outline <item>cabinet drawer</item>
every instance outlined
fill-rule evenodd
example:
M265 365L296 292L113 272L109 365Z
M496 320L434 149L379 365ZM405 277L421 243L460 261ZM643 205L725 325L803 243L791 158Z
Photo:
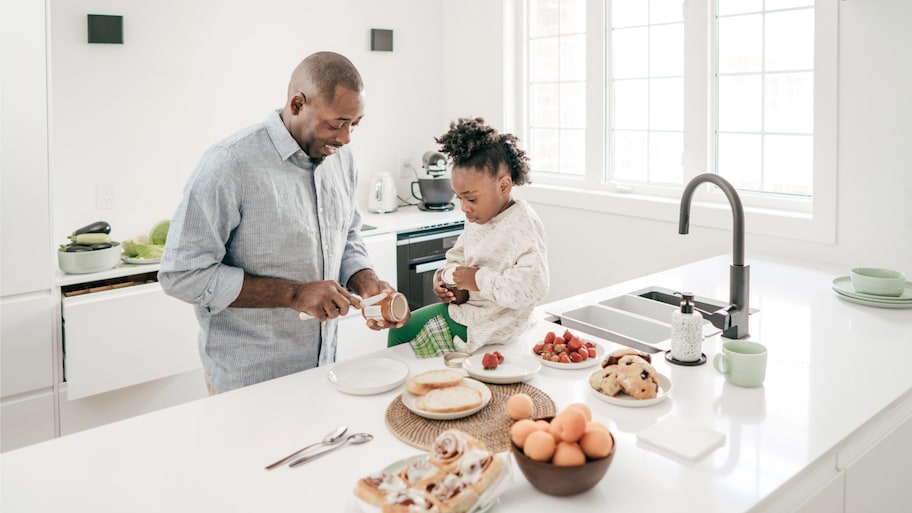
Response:
M0 311L0 352L0 388L4 397L53 386L52 327L54 323L54 304L49 292L2 300Z
M3 402L0 406L0 452L15 449L54 438L55 432L54 402L55 398L54 392L49 390L35 395L23 396Z
M64 326L64 373L70 399L77 399L181 373L201 367L197 346L198 325L192 306L164 294L158 282L64 298L61 303Z

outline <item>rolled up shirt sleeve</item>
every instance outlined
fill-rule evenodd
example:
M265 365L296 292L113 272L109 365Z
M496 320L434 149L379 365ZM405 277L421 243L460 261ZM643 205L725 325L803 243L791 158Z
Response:
M233 230L240 221L238 185L231 170L236 165L229 152L223 148L215 147L204 156L184 192L184 198L173 218L161 264L159 280L166 293L187 302L206 308L212 313L216 313L228 307L239 296L245 273L242 268L224 263L226 248Z

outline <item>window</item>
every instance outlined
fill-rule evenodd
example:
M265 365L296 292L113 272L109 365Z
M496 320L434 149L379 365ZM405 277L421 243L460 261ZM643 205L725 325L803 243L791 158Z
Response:
M702 172L718 173L737 187L748 211L751 231L829 242L835 238L836 70L836 0L582 0L521 0L515 17L518 51L516 68L524 96L516 121L530 155L535 184L600 195L598 209L636 215L651 210L637 203L678 198L685 183ZM707 189L697 199L724 202L722 194Z

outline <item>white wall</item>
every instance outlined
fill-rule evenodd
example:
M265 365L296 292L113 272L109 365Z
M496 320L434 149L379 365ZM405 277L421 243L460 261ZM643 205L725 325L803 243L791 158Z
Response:
M907 0L839 1L839 86L837 243L823 244L750 234L746 237L746 260L750 264L751 255L762 253L809 261L835 263L846 266L879 266L899 269L912 277L912 94L912 36L905 21L912 18L912 3ZM665 222L593 212L570 205L561 208L543 204L535 205L548 230L552 285L548 299L561 298L712 255L732 252L731 232L692 225L689 236L678 236L676 222ZM461 25L447 28L454 34L463 34L461 58L465 61L483 55L502 56L504 43L501 31L478 30L468 15L450 18ZM447 90L446 105L470 105L475 99L497 97L501 83L496 77L454 74ZM472 3L472 18L486 20L502 16L501 2L486 4Z
M60 242L78 224L104 218L113 224L116 238L129 238L148 229L156 220L172 216L184 182L205 147L243 126L261 120L270 109L282 106L289 72L304 55L321 48L344 52L359 66L368 86L368 114L352 142L365 182L378 171L398 172L399 157L409 157L417 164L423 151L434 148L433 137L444 132L449 122L459 116L482 116L497 126L505 122L503 103L513 101L504 74L503 1L340 0L330 4L308 0L214 1L50 0L50 163L54 240ZM902 21L912 17L912 3L904 0L840 1L838 225L836 244L821 244L748 234L746 259L759 252L813 261L893 267L912 275L912 129L912 39ZM675 224L537 204L549 232L553 299L731 249L730 231L696 227L685 237L677 235ZM87 45L85 14L124 14L125 45ZM368 38L370 28L394 28L394 53L370 52ZM95 209L94 185L114 184L116 209ZM408 179L402 179L399 190L406 195Z
M441 1L391 0L371 1L257 0L155 0L50 0L50 146L54 239L62 242L75 227L101 218L111 222L115 238L130 238L146 231L159 219L170 218L181 196L182 187L205 147L247 125L261 121L270 110L283 107L289 75L301 59L315 50L333 50L348 56L362 72L368 95L366 114L351 143L362 178L362 206L368 181L375 172L398 172L399 157L407 156L419 163L422 152L433 147L432 137L445 131L448 120L444 115L443 10ZM124 45L87 45L87 13L124 15ZM394 29L394 52L370 52L370 28ZM113 184L116 207L107 211L95 208L95 184Z

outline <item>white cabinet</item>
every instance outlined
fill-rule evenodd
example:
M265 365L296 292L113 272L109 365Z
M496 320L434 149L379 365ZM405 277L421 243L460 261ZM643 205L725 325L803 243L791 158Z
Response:
M2 175L0 218L4 243L0 247L0 295L7 296L40 290L50 290L52 286L52 262L49 196L46 53L45 22L45 3L28 0L4 0L0 48L2 65L0 93L3 117L0 127L0 168Z
M29 0L3 0L0 35L0 100L3 117L0 127L0 230L4 242L0 246L0 307L2 311L2 338L0 342L1 381L0 386L0 450L9 450L51 438L55 435L53 388L53 303L50 298L52 283L49 170L48 163L47 93L45 13L46 3Z
M55 420L54 411L55 393L50 389L37 393L18 396L4 400L0 406L0 441L0 451L5 451L22 447L55 438Z
M798 508L792 513L844 513L845 472L841 471L810 497Z
M879 442L848 465L846 470L845 499L845 513L866 513L875 511L879 513L908 513L912 507L912 488L909 477L908 463L912 458L912 416L909 416Z
M348 316L340 321L338 331L337 361L341 361L386 348L388 330L375 331L368 328L360 310L351 311ZM397 282L396 251L396 233L387 233L363 237L364 241L374 266L375 271L380 278L395 287Z
M126 387L201 368L197 341L198 325L192 306L164 294L159 283L155 282L64 298L62 302L62 314L64 326L65 375L69 400L77 399Z
M54 309L49 291L45 292L0 299L0 353L3 357L0 361L0 387L3 397L24 393L33 390L53 387L52 327L54 323Z
M49 291L0 298L0 402L0 452L53 438L56 430L54 406L54 365L52 328L55 324L54 318L55 310Z
M58 396L59 401L60 435L65 435L198 399L208 397L202 369L200 368L179 374L79 399L71 399L68 395L68 384L61 384Z

